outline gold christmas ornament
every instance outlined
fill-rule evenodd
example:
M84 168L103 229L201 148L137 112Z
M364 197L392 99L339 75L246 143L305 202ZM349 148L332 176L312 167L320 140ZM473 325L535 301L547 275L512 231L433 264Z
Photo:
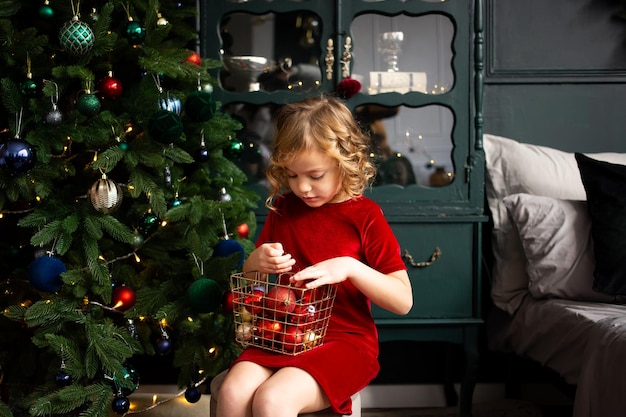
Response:
M101 179L97 180L92 186L89 191L89 196L92 204L96 210L105 214L113 212L120 206L123 197L122 188L112 180L108 179L104 173Z

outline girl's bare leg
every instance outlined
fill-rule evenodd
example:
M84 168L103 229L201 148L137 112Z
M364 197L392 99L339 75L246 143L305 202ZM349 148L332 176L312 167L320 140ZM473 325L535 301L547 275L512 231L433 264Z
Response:
M262 384L272 375L274 371L251 362L242 361L236 364L230 369L220 388L218 397L216 413L217 417L253 417L252 409L253 399L258 388Z
M330 406L329 400L315 379L308 373L301 369L293 367L287 367L279 370L259 386L254 396L252 404L252 416L257 417L295 417L300 413L319 411Z

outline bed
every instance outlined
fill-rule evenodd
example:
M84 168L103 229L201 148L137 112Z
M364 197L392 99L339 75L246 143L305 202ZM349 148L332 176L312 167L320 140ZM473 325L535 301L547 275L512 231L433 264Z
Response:
M622 417L626 412L626 373L623 368L626 357L626 273L626 154L613 153L575 154L547 147L526 144L513 139L486 134L484 138L486 165L486 197L493 225L491 236L493 263L491 270L491 298L494 308L487 319L488 346L492 351L513 353L534 360L558 373L566 383L577 386L574 401L574 417Z

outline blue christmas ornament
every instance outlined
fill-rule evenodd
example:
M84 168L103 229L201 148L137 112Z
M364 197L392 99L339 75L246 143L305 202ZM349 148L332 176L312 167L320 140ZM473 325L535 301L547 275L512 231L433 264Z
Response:
M185 399L190 403L194 403L198 402L201 398L202 394L200 389L197 387L189 387L185 392Z
M113 400L111 404L112 410L118 414L125 414L130 408L130 401L127 397L121 396L116 396Z
M1 145L0 146L0 168L5 169L10 175L25 173L34 167L36 161L35 157L35 153L29 143L19 138L14 138Z
M61 274L68 271L62 261L55 257L51 256L42 256L35 259L28 267L28 277L30 282L37 290L45 292L56 292L62 287L62 281L60 275Z
M169 97L159 99L159 105L162 110L166 110L174 113L180 116L182 111L182 103L179 98L167 96Z
M65 371L61 370L56 374L55 378L55 382L58 387L63 387L71 385L72 381L72 379L70 375L65 372Z
M221 257L228 257L238 252L240 253L240 257L239 261L237 265L237 269L240 269L243 265L245 258L245 251L241 243L236 240L230 239L222 239L214 249L214 256Z

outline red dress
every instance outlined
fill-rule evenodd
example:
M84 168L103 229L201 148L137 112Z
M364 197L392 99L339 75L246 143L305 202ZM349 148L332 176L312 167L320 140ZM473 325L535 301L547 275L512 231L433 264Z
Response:
M257 243L281 242L285 252L291 254L296 261L293 272L327 259L342 256L350 256L385 274L406 269L400 254L400 247L379 206L368 198L360 197L337 204L326 204L318 208L311 208L291 192L275 200L276 211L270 211ZM370 301L347 279L339 285L329 324L323 345L301 354L293 356L272 352L253 347L246 348L236 361L251 361L266 367L277 368L292 366L305 370L315 378L328 397L334 413L351 414L351 396L369 384L379 371L377 330L371 314Z

